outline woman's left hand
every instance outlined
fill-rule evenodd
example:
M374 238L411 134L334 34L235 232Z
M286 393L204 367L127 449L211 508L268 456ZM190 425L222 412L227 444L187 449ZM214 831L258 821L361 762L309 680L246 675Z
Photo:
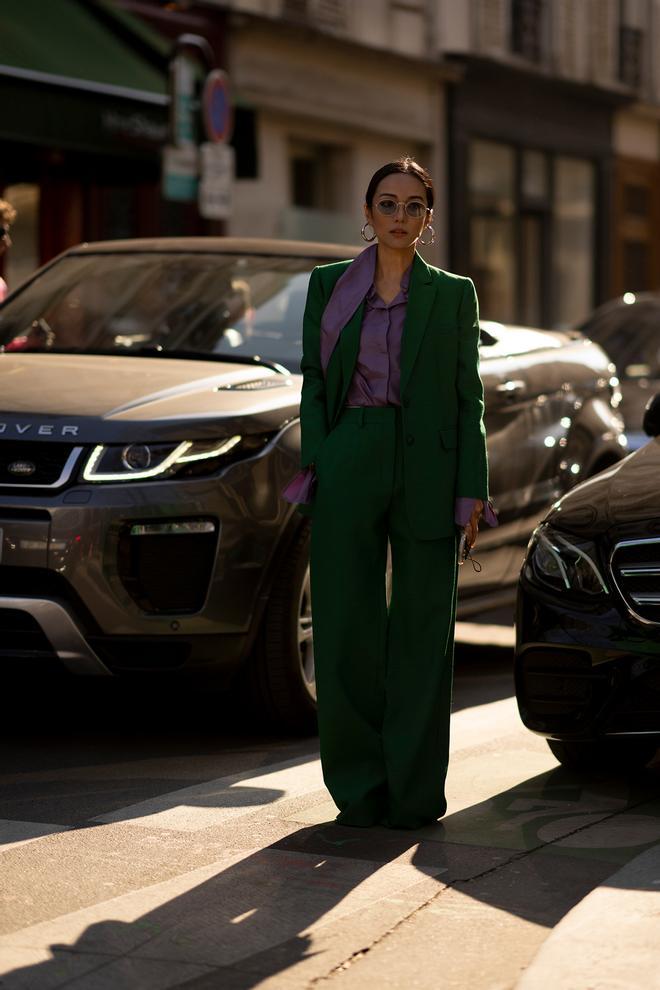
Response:
M467 544L471 548L476 544L479 520L483 514L484 504L482 500L476 500L470 519L465 527Z

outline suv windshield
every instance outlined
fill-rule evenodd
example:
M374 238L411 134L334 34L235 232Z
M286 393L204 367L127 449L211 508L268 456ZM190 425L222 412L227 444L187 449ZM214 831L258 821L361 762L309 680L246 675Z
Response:
M0 308L0 344L4 351L68 351L133 355L178 354L222 359L223 355L255 357L277 362L298 373L302 347L302 320L309 275L320 259L276 256L181 253L115 254L66 256Z

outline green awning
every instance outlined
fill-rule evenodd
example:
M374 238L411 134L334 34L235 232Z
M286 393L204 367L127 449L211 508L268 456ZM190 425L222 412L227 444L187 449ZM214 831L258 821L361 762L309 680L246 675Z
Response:
M162 105L167 104L167 58L171 45L132 15L111 6L106 0L0 0L0 76L100 93L115 97Z

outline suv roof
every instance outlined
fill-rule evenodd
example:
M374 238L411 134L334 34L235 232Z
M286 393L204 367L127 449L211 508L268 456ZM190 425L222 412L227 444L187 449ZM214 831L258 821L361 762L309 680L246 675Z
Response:
M189 252L204 253L250 253L266 255L292 255L302 257L328 258L330 260L342 260L353 257L363 249L359 247L313 242L278 240L266 238L204 237L160 237L154 238L128 239L82 243L67 250L60 256L92 254Z

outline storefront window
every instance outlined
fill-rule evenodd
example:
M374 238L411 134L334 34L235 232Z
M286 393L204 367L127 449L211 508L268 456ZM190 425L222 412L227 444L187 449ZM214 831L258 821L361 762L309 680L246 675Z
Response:
M276 235L288 239L294 239L350 243L355 240L356 224L355 216L346 211L346 175L350 173L350 150L344 146L320 144L293 139L289 146L290 190L290 204L282 207L279 214Z
M40 263L39 250L39 185L22 183L5 187L1 197L10 202L17 212L16 220L11 229L12 246L5 258L5 279L11 291L15 288L33 273Z
M475 140L470 145L469 176L471 265L470 270L478 289L481 314L488 319L509 322L515 320L516 300L515 223L515 156L512 148L492 142Z
M555 162L553 225L553 276L554 322L556 326L563 327L574 325L586 318L593 305L593 286L592 282L594 225L594 195L595 189L594 170L592 164L583 160L559 156Z
M572 326L585 319L593 305L595 169L590 161L566 156L554 156L549 152L475 139L470 144L468 179L469 205L469 271L477 286L482 316L487 319L536 326L559 327Z

